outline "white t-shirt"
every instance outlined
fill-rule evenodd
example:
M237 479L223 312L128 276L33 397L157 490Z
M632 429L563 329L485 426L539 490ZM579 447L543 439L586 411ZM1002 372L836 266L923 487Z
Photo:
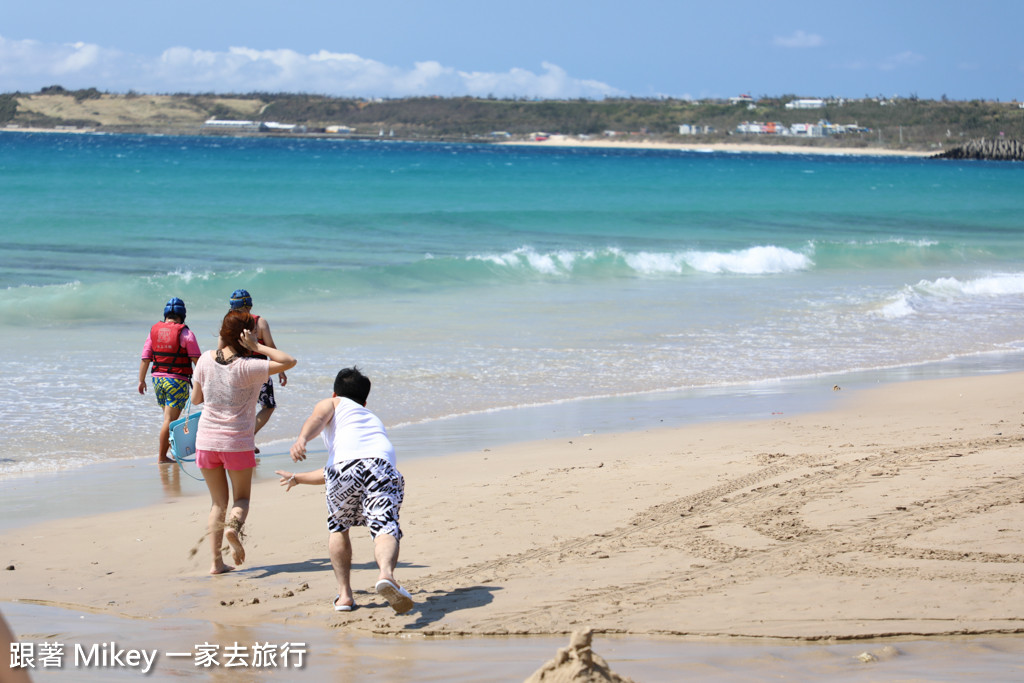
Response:
M203 394L203 408L196 435L196 449L201 450L232 452L250 451L254 449L255 407L262 386L269 377L269 360L239 356L227 365L218 364L215 356L216 352L211 350L203 354L196 363L192 382L201 386Z
M337 468L350 461L359 459L376 458L387 460L392 466L396 466L395 452L381 420L369 410L348 398L337 397L334 417L325 427L321 434L328 451L327 468Z

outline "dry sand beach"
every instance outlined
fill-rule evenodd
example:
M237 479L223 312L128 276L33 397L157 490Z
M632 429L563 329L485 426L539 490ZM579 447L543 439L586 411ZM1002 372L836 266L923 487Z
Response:
M690 143L668 142L646 139L642 137L592 137L584 138L566 135L552 135L544 140L511 141L500 143L507 145L577 147L586 148L668 150L695 152L722 152L778 154L814 154L840 156L887 156L926 157L931 156L942 150L925 151L896 149L883 147L853 147L789 144L768 141L716 142L694 142Z
M376 572L368 536L356 529L354 580L358 609L345 615L331 611L334 584L326 554L322 490L303 486L286 493L269 479L257 485L247 528L247 562L236 572L211 578L202 539L208 504L205 496L174 497L134 511L82 515L4 531L0 602L17 632L10 605L49 606L132 620L169 649L186 647L180 630L158 636L150 626L161 621L214 624L221 637L265 628L337 638L385 636L422 641L459 636L554 636L560 647L574 630L595 629L595 649L618 668L601 634L644 636L654 642L731 638L816 640L1018 634L1024 629L1024 417L1019 399L1022 373L901 383L856 393L821 387L824 412L741 423L722 423L516 445L400 463L407 482L400 578L418 603L411 613L398 617L371 591ZM1019 635L999 641L1008 651L1024 655L1024 639ZM74 634L66 623L46 633L20 632L22 638ZM441 640L438 648L458 647L459 640ZM528 675L546 658L524 665Z

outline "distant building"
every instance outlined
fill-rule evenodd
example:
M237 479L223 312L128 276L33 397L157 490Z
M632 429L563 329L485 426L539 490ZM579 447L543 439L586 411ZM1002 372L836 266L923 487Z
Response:
M306 125L284 124L276 122L259 122L247 120L229 120L209 119L203 123L203 128L226 131L245 132L267 132L290 133L307 133Z
M731 97L729 101L731 105L732 104L754 104L755 102L754 98L748 94L742 94L735 97Z
M796 123L791 125L789 129L791 134L795 136L806 137L822 137L825 135L823 126L819 124L800 123Z
M341 125L332 125L325 128L325 132L331 134L336 134L349 135L354 133L355 129L347 126Z
M712 126L691 124L681 124L679 127L679 135L693 135L710 134L715 132L715 130Z
M254 121L242 120L228 120L210 119L204 122L203 127L207 128L224 130L245 131L249 131L254 132L259 130L260 124Z
M816 109L825 107L825 100L821 99L796 99L798 100L793 100L785 104L785 109Z
M738 125L735 132L739 134L772 135L820 138L835 135L870 132L869 129L861 127L856 124L834 124L826 120L819 120L816 124L808 123L794 123L789 126L776 122L744 122Z
M260 131L271 132L280 132L303 133L307 130L305 126L294 124L284 124L276 122L262 122L259 127Z
M776 122L768 122L764 123L758 122L743 122L737 126L736 132L742 134L770 135L783 134L788 134L788 130L783 124Z

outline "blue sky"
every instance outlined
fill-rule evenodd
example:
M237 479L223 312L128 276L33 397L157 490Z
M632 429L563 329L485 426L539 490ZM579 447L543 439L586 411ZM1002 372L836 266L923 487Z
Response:
M50 85L118 92L299 92L358 97L399 97L417 95L565 98L618 96L695 98L722 98L740 94L858 97L882 95L934 99L1024 101L1024 0L703 1L669 0L524 0L496 3L485 0L381 0L357 3L346 0L177 0L160 4L149 0L34 0L8 3L0 17L0 92L33 92Z

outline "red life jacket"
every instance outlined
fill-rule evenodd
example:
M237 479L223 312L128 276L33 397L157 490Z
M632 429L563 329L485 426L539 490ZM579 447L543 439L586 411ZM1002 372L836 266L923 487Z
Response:
M259 334L258 329L258 323L260 319L260 316L252 314L249 315L255 320L256 326L257 334ZM266 355L255 353L251 353L251 357L259 359L267 359ZM256 341L260 344L265 344L264 340L258 336Z
M152 363L152 373L161 372L185 378L190 378L193 372L192 363L187 351L180 343L180 336L183 329L189 329L182 323L163 321L153 325L150 332Z

